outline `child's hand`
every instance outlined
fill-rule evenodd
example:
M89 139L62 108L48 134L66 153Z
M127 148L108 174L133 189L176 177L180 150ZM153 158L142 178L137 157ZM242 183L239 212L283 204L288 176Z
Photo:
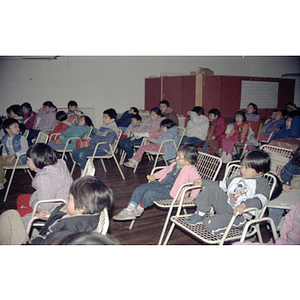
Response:
M57 139L56 142L56 144L61 144L61 140Z
M147 137L146 140L152 143L154 139L154 138Z
M283 186L282 187L285 192L289 192L292 188L288 183L287 184L283 184Z
M149 181L155 181L156 179L154 175L147 175L148 182Z
M211 136L211 140L215 140L217 138L215 136Z
M188 197L184 198L183 202L185 203L186 202L191 202L196 198L191 197Z
M135 140L135 137L132 137L130 140L131 142Z
M49 217L51 213L50 211L43 209L42 210L35 214L35 216L39 218L40 219L44 220L48 220Z
M189 111L188 110L187 115L190 116L191 111Z
M6 161L8 165L11 165L15 157L13 154L12 156L8 157Z
M233 212L233 213L235 216L240 215L242 215L244 211L246 208L246 207L245 203L242 203L236 207L235 208Z
M200 185L198 186L202 186L202 180L201 179L197 179L193 181L193 185L195 186Z

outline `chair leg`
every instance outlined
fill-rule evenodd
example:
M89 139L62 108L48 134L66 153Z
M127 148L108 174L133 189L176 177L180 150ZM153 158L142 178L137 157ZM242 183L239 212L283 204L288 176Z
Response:
M166 238L163 244L164 245L166 245L167 244L174 229L175 225L175 223L172 223Z
M121 169L115 156L114 154L113 157L117 166L117 168L118 168L121 175L124 181L125 179L125 178Z
M158 244L159 245L163 244L162 243L163 238L165 234L166 229L168 225L170 218L173 208L170 207L165 221L160 237Z
M73 172L75 168L76 163L77 162L73 161L73 165L70 173L72 177Z
M139 162L137 162L133 171L133 173L135 173L139 164Z
M126 153L123 149L122 151L120 160L119 165L123 165L126 155Z
M104 171L107 172L103 159L100 159L103 167Z
M132 220L128 229L131 230L135 222L135 218L134 220Z
M15 169L13 169L10 177L9 182L7 186L6 192L4 197L3 202L6 202L7 197L9 192L12 181L14 175Z

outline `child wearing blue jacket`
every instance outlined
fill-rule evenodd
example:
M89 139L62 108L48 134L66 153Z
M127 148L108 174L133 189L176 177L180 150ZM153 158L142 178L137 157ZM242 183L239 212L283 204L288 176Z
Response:
M131 107L129 110L124 112L121 117L117 120L116 121L117 126L121 128L122 132L124 132L129 125L130 125L132 116L139 113L139 110L135 107Z

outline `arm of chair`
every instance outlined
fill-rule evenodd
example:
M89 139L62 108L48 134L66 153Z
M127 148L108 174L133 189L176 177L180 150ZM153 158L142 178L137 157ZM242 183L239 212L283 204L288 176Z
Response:
M54 137L53 141L54 140L58 139L56 138L62 133L52 133L49 138L49 141L51 141L53 137Z

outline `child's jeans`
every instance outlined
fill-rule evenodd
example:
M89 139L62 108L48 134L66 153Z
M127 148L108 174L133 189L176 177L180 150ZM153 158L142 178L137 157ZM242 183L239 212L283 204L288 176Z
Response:
M84 170L87 160L87 157L93 155L94 149L89 147L86 147L82 148L74 149L71 153L73 158L76 163L80 166L81 170ZM106 155L106 151L102 150L103 149L98 149L95 155L98 156L102 156Z
M233 151L234 145L239 142L239 139L237 134L235 134L235 135L231 137L226 139L223 141L223 145L222 150L226 152L227 153L231 154Z
M130 141L131 138L126 138L124 139L119 141L119 147L124 150L125 150L128 160L129 158L130 160L133 156L134 152L133 147L135 146L139 146L141 144L142 140L143 139L135 139L134 141Z

